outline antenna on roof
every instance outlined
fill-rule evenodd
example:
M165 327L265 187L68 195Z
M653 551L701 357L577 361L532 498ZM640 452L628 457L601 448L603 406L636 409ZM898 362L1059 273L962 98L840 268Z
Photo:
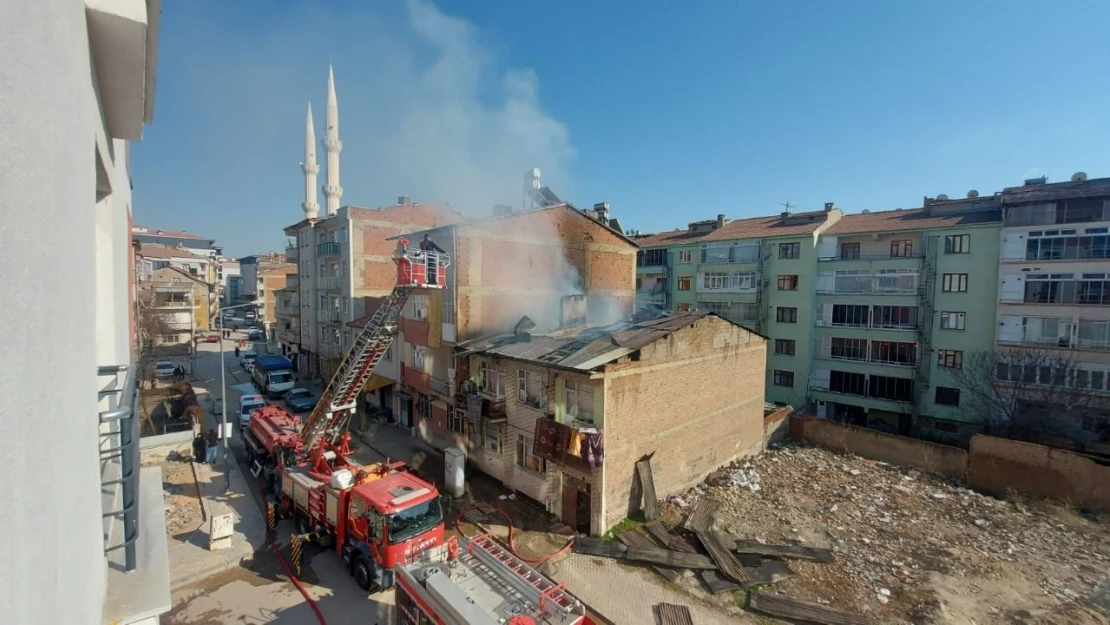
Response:
M796 207L788 201L784 203L779 203L777 204L784 207L783 216L785 217L790 215L791 209Z

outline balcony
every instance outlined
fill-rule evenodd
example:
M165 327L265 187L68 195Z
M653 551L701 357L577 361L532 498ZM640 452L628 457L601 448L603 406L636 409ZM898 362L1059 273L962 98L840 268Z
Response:
M893 272L886 274L866 274L840 275L824 274L818 275L817 294L847 295L913 295L917 294L918 280L918 273L898 272Z
M340 243L333 241L320 244L317 247L317 256L336 256L340 254Z
M340 290L340 278L337 276L316 277L316 285L318 289L326 291L336 291Z
M335 324L343 323L343 313L339 310L328 310L326 311L321 311L321 317L324 321Z
M919 351L914 343L890 343L891 347L881 348L876 346L876 342L872 342L869 350L866 346L837 347L833 346L820 346L816 348L815 358L827 360L856 362L861 363L909 367L916 366L919 362Z
M299 289L299 276L295 274L288 274L286 277L286 284L285 288L288 289L295 290Z
M901 255L893 256L889 253L870 253L854 254L850 252L848 253L842 253L836 256L832 256L818 257L816 261L829 263L834 262L843 262L862 261L866 262L881 261L896 261L908 259L915 259L919 260L925 257L923 252L909 252Z
M450 390L450 384L445 380L430 375L429 380L429 388L431 393L439 395L445 399L450 400L452 396Z
M297 263L299 259L299 248L295 245L288 245L285 249L285 256L286 262L293 263Z

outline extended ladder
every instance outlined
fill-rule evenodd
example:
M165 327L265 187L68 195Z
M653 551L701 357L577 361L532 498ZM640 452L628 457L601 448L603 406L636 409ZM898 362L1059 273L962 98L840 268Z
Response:
M538 572L497 542L490 533L467 540L466 550L492 572L539 608L541 613L551 613L564 617L574 614L584 614L584 606L575 598L566 592L563 584L558 584Z

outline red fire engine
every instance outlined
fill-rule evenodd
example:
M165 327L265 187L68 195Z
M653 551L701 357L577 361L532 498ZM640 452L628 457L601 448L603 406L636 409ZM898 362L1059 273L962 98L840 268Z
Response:
M564 590L563 586L540 574L499 544L488 534L469 539L453 539L441 547L424 551L418 561L396 566L396 605L394 625L494 625L500 623L508 625L594 625L581 602Z
M281 514L294 517L301 538L316 538L323 546L333 546L349 567L359 586L366 590L383 589L393 586L394 566L410 562L424 550L444 544L443 513L437 488L408 471L402 463L362 465L350 457L350 436L347 430L360 392L393 340L397 318L413 288L445 288L447 254L408 249L404 240L393 257L398 267L398 284L356 338L306 422L275 405L254 411L244 437L254 475L261 477L278 500Z

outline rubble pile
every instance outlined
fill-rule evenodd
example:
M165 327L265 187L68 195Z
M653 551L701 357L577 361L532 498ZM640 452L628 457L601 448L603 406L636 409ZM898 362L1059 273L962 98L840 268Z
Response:
M694 489L669 499L673 512L686 512L701 496L717 500L716 527L727 535L766 543L826 547L836 555L832 563L801 562L791 565L798 574L775 585L774 591L793 598L882 616L883 622L945 623L1025 622L1021 617L1089 597L1110 575L1110 532L1105 519L1082 516L1057 504L1000 500L914 470L807 446L774 447L760 457L723 467ZM1066 620L1036 620L1040 622L1101 623L1068 615Z

